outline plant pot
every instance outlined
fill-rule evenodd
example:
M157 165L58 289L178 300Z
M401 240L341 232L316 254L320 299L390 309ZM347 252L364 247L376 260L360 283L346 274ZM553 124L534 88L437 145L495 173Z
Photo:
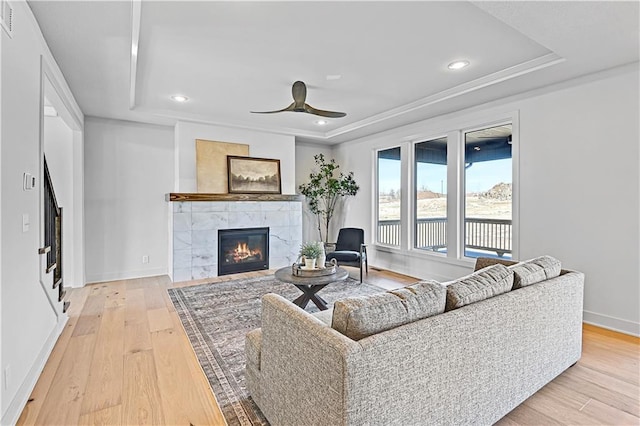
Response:
M315 268L316 264L316 258L305 258L305 266L307 269L311 269Z

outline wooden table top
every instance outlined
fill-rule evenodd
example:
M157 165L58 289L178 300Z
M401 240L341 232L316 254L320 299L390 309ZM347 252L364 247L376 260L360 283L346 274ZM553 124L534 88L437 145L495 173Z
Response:
M296 285L325 285L333 282L346 280L345 279L349 276L348 271L341 267L337 267L336 272L333 274L315 277L302 277L293 275L291 266L287 266L279 269L275 272L275 276L278 280Z

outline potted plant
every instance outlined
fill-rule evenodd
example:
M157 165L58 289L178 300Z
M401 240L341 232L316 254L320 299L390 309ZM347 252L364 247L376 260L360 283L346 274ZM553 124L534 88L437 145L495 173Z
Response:
M328 243L329 235L329 227L338 202L342 197L356 195L359 190L359 187L353 177L353 171L346 174L340 173L336 176L339 166L333 158L327 163L323 154L318 154L313 157L316 164L319 169L318 172L313 172L309 175L310 179L308 183L300 185L299 190L307 198L309 209L312 214L316 215L320 240Z
M301 245L300 254L304 259L306 269L311 269L315 268L316 264L316 259L321 253L321 249L318 242L307 242Z

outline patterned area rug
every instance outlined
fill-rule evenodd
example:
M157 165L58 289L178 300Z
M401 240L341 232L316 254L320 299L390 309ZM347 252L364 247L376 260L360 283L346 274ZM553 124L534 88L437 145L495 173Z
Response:
M207 377L228 425L269 425L266 420L251 398L245 386L244 373L245 364L244 349L244 340L246 332L260 327L261 297L268 293L276 293L292 301L302 293L291 284L283 283L270 276L257 278L244 279L172 289L168 291L201 366ZM346 281L333 283L321 290L318 294L327 301L330 310L334 301L347 297L371 294L383 291L383 289L348 278ZM311 301L306 308L306 312L318 312L317 308Z

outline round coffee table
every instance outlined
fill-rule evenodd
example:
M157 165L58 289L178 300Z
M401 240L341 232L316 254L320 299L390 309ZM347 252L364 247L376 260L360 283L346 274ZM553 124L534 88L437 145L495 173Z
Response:
M292 275L292 267L288 266L277 270L274 275L280 281L292 284L304 293L292 302L304 310L310 300L321 310L328 310L327 302L317 294L320 290L332 282L343 281L349 276L348 271L338 266L334 274L316 277L301 277Z

